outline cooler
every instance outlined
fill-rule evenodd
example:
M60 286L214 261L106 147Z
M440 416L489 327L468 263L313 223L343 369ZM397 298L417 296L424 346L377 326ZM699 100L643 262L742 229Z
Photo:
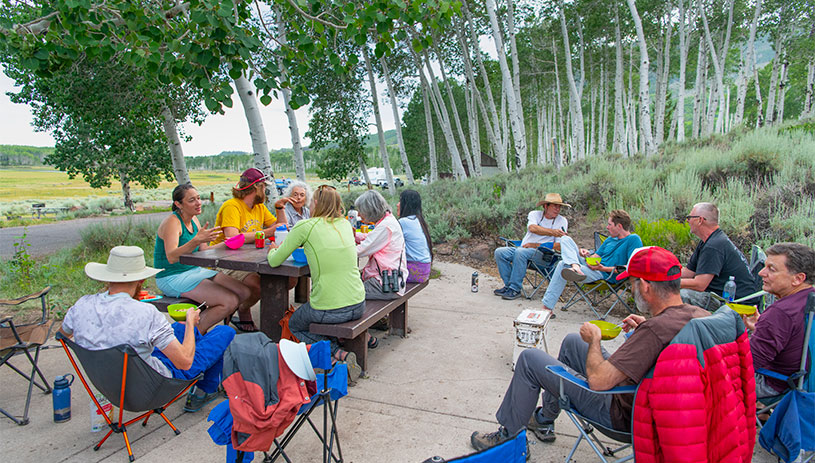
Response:
M547 325L552 315L552 311L547 309L534 310L530 309L525 309L513 322L515 330L515 342L512 365L513 370L520 354L524 349L531 348L539 349L542 347L548 354L548 347L546 343L546 331Z

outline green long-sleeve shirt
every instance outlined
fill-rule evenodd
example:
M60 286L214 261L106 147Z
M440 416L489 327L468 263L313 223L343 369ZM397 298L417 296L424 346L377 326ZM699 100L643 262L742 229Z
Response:
M280 247L269 252L267 259L271 267L279 266L298 247L303 246L311 270L312 287L310 298L311 307L318 310L328 310L340 308L360 303L365 299L365 290L358 270L356 249L353 231L349 222L343 218L328 220L324 218L313 218L299 221L290 231Z

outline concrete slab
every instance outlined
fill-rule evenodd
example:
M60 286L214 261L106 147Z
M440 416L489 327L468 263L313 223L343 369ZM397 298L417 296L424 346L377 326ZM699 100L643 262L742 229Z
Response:
M410 301L408 318L411 332L406 338L381 335L380 346L371 352L369 374L340 403L338 416L343 454L347 462L389 461L396 462L420 462L434 455L450 458L471 452L468 438L473 431L492 431L498 428L494 416L510 379L514 332L512 322L523 309L540 307L540 300L505 301L491 294L500 285L493 278L482 274L479 293L470 292L471 267L447 263L435 263L443 275ZM0 455L8 462L29 462L42 461L65 462L127 461L125 446L120 436L112 436L97 452L91 448L103 434L90 432L89 400L78 380L72 387L72 420L62 424L52 423L51 397L35 391L31 409L31 424L20 427L0 417ZM206 415L214 404L197 413L184 413L179 402L168 409L167 415L182 432L178 437L157 417L152 417L146 429L136 424L128 429L135 457L143 462L186 461L225 461L225 449L213 444L207 433ZM529 433L532 462L555 462L564 460L576 438L577 432L567 418L561 416L556 425L558 438L554 444L541 444ZM583 321L593 318L587 306L579 304L567 312L559 311L550 326L548 342L555 354L564 335L576 331ZM23 380L9 369L0 369L0 407L20 413L26 390ZM303 429L290 445L288 453L294 461L316 461L321 459L319 443L309 429ZM71 367L61 349L50 348L42 351L40 365L50 382L57 375L71 372ZM596 460L589 447L583 443L573 461ZM769 462L775 460L757 446L754 462ZM613 350L622 340L606 342L608 350ZM52 339L48 347L57 345Z

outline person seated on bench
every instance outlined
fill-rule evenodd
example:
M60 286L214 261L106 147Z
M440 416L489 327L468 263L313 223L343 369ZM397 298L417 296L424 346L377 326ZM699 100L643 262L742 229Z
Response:
M406 287L405 283L409 276L405 251L405 241L401 226L397 220L392 214L389 206L383 196L375 190L368 190L358 197L354 204L363 222L373 222L375 226L374 230L369 233L356 233L357 253L359 257L369 257L368 261L362 272L362 280L365 287L366 299L373 300L389 300L396 299L404 295ZM387 286L383 287L383 274L387 275Z
M401 192L399 202L396 207L406 244L406 255L407 267L409 272L408 283L422 283L428 280L430 273L433 255L432 248L432 242L430 238L427 224L422 213L422 203L420 194L414 190L406 189Z
M135 246L118 246L111 249L107 264L90 262L85 267L85 274L92 279L106 283L106 291L81 297L66 313L60 330L63 335L74 338L75 342L86 349L100 350L124 344L131 346L145 362L162 375L169 378L192 379L203 373L203 378L196 383L196 388L190 391L184 411L194 412L219 396L217 391L220 381L224 351L235 336L235 331L226 326L214 326L203 336L196 327L199 323L199 310L187 310L186 323L169 323L166 317L152 305L136 299L145 280L157 274L161 270L145 266L143 249Z
M549 284L543 297L543 307L553 310L568 281L582 282L587 283L610 278L616 266L626 265L631 254L638 248L643 246L642 241L639 236L630 232L631 219L628 213L622 210L614 210L609 213L606 228L609 236L594 253L586 249L579 248L573 239L568 236L562 237L560 242L562 258L555 269ZM601 257L601 262L596 265L591 265L586 262L586 257Z
M498 431L490 433L473 432L470 445L479 450L499 444L524 427L532 431L538 439L544 442L555 441L554 422L560 412L558 401L560 384L558 376L545 368L550 365L561 365L586 379L593 390L608 390L620 385L638 384L655 364L661 352L691 319L711 315L700 308L684 304L680 296L680 262L671 252L659 247L646 247L636 251L628 264L627 270L617 278L631 277L634 296L638 311L652 316L647 320L639 315L629 315L624 321L623 331L635 331L611 356L601 346L601 332L597 326L587 322L581 326L579 334L568 334L563 342L557 359L539 349L526 349L520 354L510 383L496 417L501 426ZM589 392L567 381L564 391L576 409L585 417L615 430L630 432L633 401L633 394L600 395ZM542 406L535 409L542 388Z
M158 229L154 254L154 267L163 269L156 277L156 285L166 295L172 297L184 297L200 303L207 302L207 308L201 315L198 328L204 334L213 326L231 315L238 309L241 302L252 296L250 288L237 279L211 269L178 263L181 255L207 249L211 247L208 243L215 240L222 232L219 227L209 228L209 222L202 228L196 216L201 214L202 201L196 189L190 184L175 186L172 195L173 201L172 214L163 220ZM249 311L248 307L240 310Z
M759 273L763 281L763 289L778 299L762 313L755 312L752 316L742 316L748 329L751 333L750 340L754 369L765 369L788 376L799 370L805 337L804 311L808 295L814 291L812 284L815 280L815 251L805 245L797 243L778 243L766 250L765 266ZM758 399L780 395L790 387L786 382L756 373L756 394ZM812 360L806 368L811 371Z
M215 225L224 231L210 244L214 245L242 233L247 243L254 241L256 232L263 232L264 238L274 236L276 226L287 224L287 215L282 212L287 203L287 198L278 199L275 203L276 216L269 211L265 204L266 198L267 176L257 168L249 168L242 173L237 184L232 189L232 198L222 204L216 216ZM252 319L250 308L260 300L260 278L259 273L232 269L222 269L223 274L239 280L251 290L251 296L243 300L238 308L238 317L230 320L240 332L254 332L258 331Z
M343 323L361 318L365 309L365 289L359 277L353 231L349 222L345 219L341 196L333 186L322 185L314 193L314 206L311 218L298 221L279 248L270 250L267 259L270 266L275 267L282 264L296 248L302 246L307 257L311 273L312 285L309 301L297 308L289 320L289 329L298 340L310 344L329 339L334 358L347 363L351 380L355 381L361 373L355 354L339 348L337 339L311 333L309 329L311 323Z

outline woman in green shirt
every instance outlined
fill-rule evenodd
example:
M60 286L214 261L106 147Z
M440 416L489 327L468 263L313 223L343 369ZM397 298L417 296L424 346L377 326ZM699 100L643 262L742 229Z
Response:
M267 258L271 267L280 266L297 247L303 246L310 267L312 286L309 301L300 306L289 319L289 330L301 341L311 344L326 339L331 342L331 349L335 359L347 362L350 375L354 381L361 371L357 363L355 354L346 352L339 348L336 338L330 338L309 332L309 324L314 323L342 323L360 318L365 310L365 290L358 271L356 246L352 227L344 217L344 210L339 193L331 186L325 185L318 188L314 195L315 206L312 212L312 218L299 221L290 231L280 247L270 251Z

